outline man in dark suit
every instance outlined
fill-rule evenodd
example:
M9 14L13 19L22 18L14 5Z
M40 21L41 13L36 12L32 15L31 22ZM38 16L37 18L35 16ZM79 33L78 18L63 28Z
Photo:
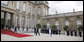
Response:
M28 32L28 27L26 27L26 28Z
M77 36L77 30L74 29L75 36Z
M37 36L38 33L40 36L39 29L40 28L34 28L34 32Z
M79 32L79 36L82 37L81 32L80 30Z
M73 30L71 30L71 36L73 36Z
M24 32L24 26L22 26L23 30Z
M15 26L15 28L14 32L17 33L17 26Z

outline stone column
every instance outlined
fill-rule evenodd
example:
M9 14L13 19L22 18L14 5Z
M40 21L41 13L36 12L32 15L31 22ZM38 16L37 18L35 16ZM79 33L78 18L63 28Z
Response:
M76 23L77 25L76 21L76 17L71 17L70 20L70 29L72 30L77 29Z
M20 14L19 13L18 22L18 23L21 29L21 19L22 15Z
M30 16L31 23L29 24L31 24L30 27L31 29L32 27L32 8L29 10L31 11ZM32 7L32 5L30 6Z
M27 1L26 2L26 8L25 8L26 10L26 14L28 14L28 6L29 8L28 4L29 5Z
M83 25L83 16L80 16L82 25Z
M64 22L65 18L61 17L63 18L60 17L59 20L59 26L61 30L61 33L65 33L64 29L63 29L65 25L65 20Z
M41 24L41 28L44 28L42 27L43 25L43 6L41 6L41 14L40 18L41 22L40 20Z
M35 13L36 11L35 16L35 26L36 28L37 20L37 15L36 6L35 9Z
M20 13L22 13L23 3L23 1L20 1Z
M10 13L6 12L5 13L5 27L8 23L7 24L8 21L8 16L6 16Z
M13 27L14 25L15 27L15 14L12 14L12 23L11 21Z
M27 25L27 15L25 15L25 29Z

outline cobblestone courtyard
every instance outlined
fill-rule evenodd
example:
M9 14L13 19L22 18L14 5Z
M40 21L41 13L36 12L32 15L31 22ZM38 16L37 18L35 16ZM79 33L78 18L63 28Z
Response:
M29 34L34 36L26 37L19 38L7 35L1 34L1 41L83 41L83 37L82 37L76 36L78 37L73 36L61 35L54 35L50 36L49 34L43 34L41 33L40 37L39 35L35 36L37 35L34 35L34 33L26 33L24 34Z

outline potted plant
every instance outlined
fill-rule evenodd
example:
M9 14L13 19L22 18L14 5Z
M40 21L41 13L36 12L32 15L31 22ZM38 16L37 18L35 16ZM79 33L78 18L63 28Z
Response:
M47 25L43 25L43 28L46 29L47 27Z
M41 25L39 24L36 25L37 28L41 28Z
M56 31L56 35L57 33L57 26L56 25L52 25L52 31L54 35Z
M69 35L69 32L66 30L69 28L66 24L63 29L66 31L65 34L66 34L67 31L67 35Z
M43 25L43 30L44 34L47 27L47 25Z

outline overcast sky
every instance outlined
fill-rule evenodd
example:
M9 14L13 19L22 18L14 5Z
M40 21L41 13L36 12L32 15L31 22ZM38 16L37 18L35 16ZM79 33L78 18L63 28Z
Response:
M72 12L74 8L76 12L77 11L83 11L83 1L48 1L49 3L49 8L50 6L49 13L50 14L55 14L57 10L57 13L61 13Z

